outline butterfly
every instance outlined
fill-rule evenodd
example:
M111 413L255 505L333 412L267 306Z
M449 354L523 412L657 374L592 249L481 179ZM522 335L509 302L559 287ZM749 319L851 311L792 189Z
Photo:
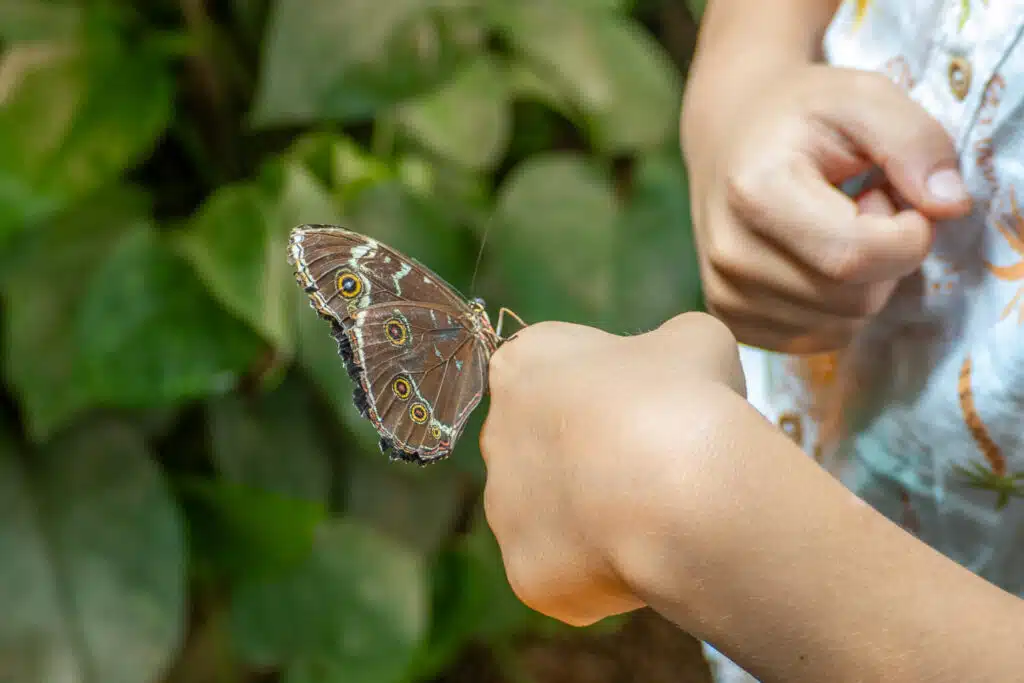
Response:
M466 299L433 271L413 259L370 237L337 226L306 224L292 229L289 244L289 261L295 268L296 280L309 296L311 307L330 324L345 366L356 387L352 398L361 415L369 420L378 432L380 450L391 458L425 465L448 457L487 388L489 358L505 340L500 334L506 313L525 327L525 323L512 311L501 308L496 328L491 323L482 298Z

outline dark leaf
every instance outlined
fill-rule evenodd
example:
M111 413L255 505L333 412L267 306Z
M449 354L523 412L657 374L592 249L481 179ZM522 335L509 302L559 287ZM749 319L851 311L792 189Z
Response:
M511 105L505 73L493 59L480 58L460 71L450 83L401 107L398 112L399 120L408 131L426 147L444 158L473 169L487 169L497 164L503 156L511 130Z
M689 189L686 173L678 152L674 150L643 159L636 170L632 195L617 229L614 330L631 334L652 329L678 313L702 308L701 286L693 240L689 201Z
M583 7L579 2L550 2L546 0L520 0L516 2L496 2L491 5L491 18L522 55L536 65L546 82L553 83L572 101L585 120L596 145L606 152L621 153L657 147L675 135L681 92L681 78L662 47L636 23L627 17Z
M172 102L172 78L164 61L141 50L130 55L109 37L101 35L92 43L19 43L4 54L5 91L0 92L0 150L0 238L50 214L116 178L124 170L134 165L151 149L168 124Z
M170 251L150 226L142 225L121 239L85 288L77 313L74 334L78 340L80 361L77 379L95 398L112 405L135 406L159 405L222 393L233 387L242 371L251 366L262 344L247 328L212 301L187 264Z
M183 638L185 598L185 551L182 532L175 505L140 439L130 431L114 425L100 425L62 437L34 457L29 468L9 444L0 445L0 594L3 598L3 617L0 621L0 680L30 683L77 681L84 683L147 683L161 678Z
M488 249L501 267L507 297L500 304L512 308L529 323L553 319L601 325L611 310L613 252L619 208L609 180L580 156L568 154L548 154L533 157L515 169L501 189Z
M236 582L273 579L292 571L308 558L312 548L315 529L325 519L326 511L322 504L223 481L188 479L179 483L179 491L189 523L190 541L195 556L194 565L199 575L209 577L225 577Z
M212 455L217 468L228 481L247 487L273 492L286 497L299 498L326 504L330 490L330 457L316 421L313 404L303 384L292 379L267 394L247 400L235 394L214 400L209 407L209 422Z
M258 126L300 123L323 119L350 120L367 118L381 110L447 79L465 55L476 50L483 36L469 14L455 3L445 3L434 0L392 0L383 3L372 0L277 0L271 13L253 119Z
M428 608L424 567L414 554L362 526L349 522L332 522L319 529L311 556L295 571L281 580L247 584L238 591L233 604L232 623L237 649L253 666L284 665L291 669L288 678L294 681L328 681L343 673L345 679L365 683L398 683L425 634Z
M4 300L5 374L24 410L27 431L32 439L43 441L77 412L94 404L98 400L88 386L74 380L79 348L74 322L75 315L81 306L83 294L94 273L124 234L147 220L145 197L134 191L115 189L98 195L37 230L22 234L3 256L1 288Z

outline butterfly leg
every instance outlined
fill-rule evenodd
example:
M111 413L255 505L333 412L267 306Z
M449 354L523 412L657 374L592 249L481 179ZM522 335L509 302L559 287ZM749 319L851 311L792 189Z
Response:
M503 339L502 335L502 331L505 315L507 314L516 321L524 328L528 326L516 313L509 309L502 307L499 311L495 333L499 339Z

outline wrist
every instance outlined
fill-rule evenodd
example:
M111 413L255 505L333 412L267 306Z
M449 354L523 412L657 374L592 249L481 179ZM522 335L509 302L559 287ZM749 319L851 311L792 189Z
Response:
M838 0L783 0L771 3L750 3L743 0L712 0L708 5L702 21L699 39L684 96L681 130L684 151L722 126L723 113L742 110L744 104L776 78L783 78L789 71L820 61L824 33L839 4Z
M888 680L895 681L1011 680L1024 649L1017 634L1024 603L984 581L904 532L860 500L818 466L734 393L720 388L676 408L690 417L684 436L653 451L647 442L644 455L658 464L659 475L642 479L646 500L630 534L620 534L611 558L624 581L640 599L693 635L711 643L763 680L810 681Z

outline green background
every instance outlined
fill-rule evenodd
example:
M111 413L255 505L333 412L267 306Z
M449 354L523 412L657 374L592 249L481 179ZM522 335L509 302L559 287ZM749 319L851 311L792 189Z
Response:
M4 385L0 416L0 683L172 683L403 683L450 680L483 651L508 682L536 680L515 658L523 638L564 639L568 630L525 609L509 590L495 543L480 512L483 469L475 442L485 405L451 459L427 470L389 463L377 451L375 434L351 406L351 386L326 325L311 311L286 259L287 231L300 222L336 222L383 240L429 265L463 292L515 310L528 321L573 320L629 335L702 305L690 234L687 180L678 149L678 109L700 4L663 0L214 0L89 1L0 0L0 283ZM572 636L596 643L623 624L614 620Z

